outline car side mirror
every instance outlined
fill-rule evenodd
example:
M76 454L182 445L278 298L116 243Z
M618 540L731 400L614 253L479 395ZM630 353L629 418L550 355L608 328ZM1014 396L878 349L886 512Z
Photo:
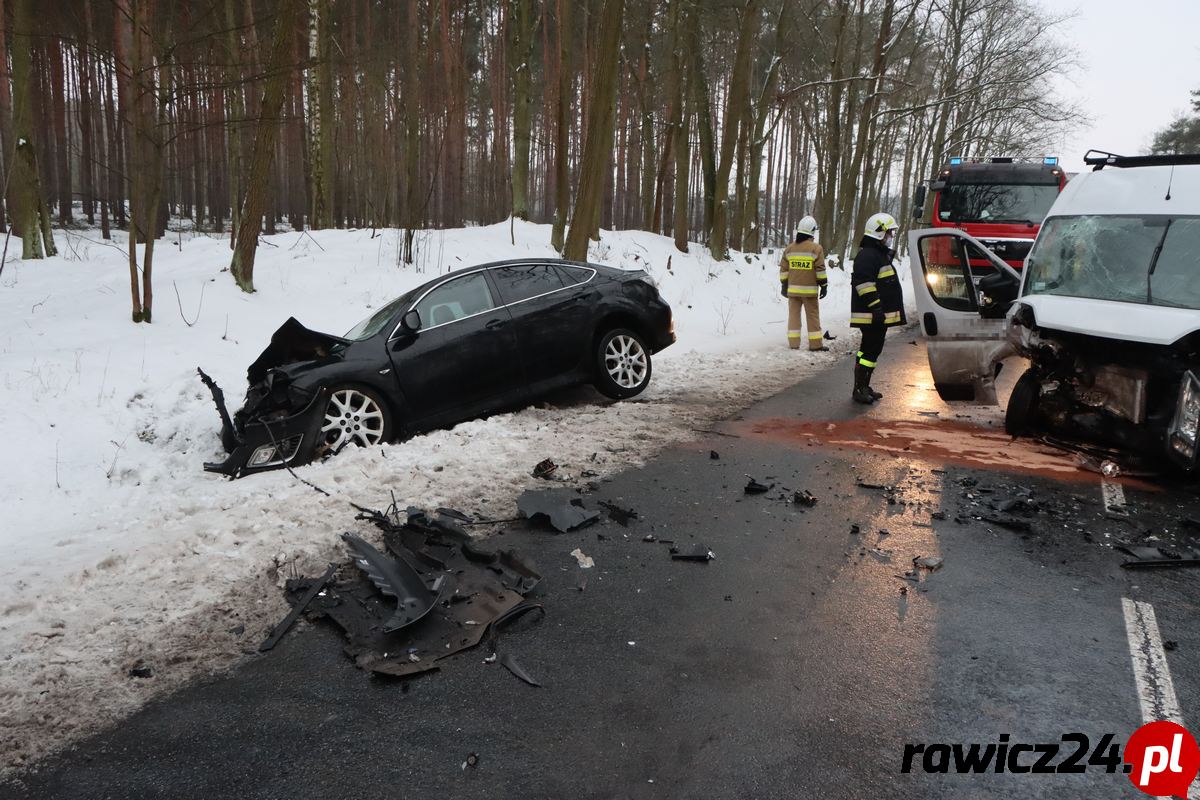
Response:
M419 311L414 309L405 313L401 320L401 327L405 333L413 334L417 332L421 329L422 323Z

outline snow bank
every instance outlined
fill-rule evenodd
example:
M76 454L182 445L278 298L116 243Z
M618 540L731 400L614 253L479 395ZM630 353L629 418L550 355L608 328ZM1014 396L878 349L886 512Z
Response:
M297 472L333 495L324 497L282 471L231 482L201 470L202 461L221 457L216 412L194 369L200 365L223 386L233 407L242 399L245 369L288 315L315 329L340 334L387 300L445 271L486 261L525 256L552 256L548 227L518 222L511 234L508 224L418 234L418 263L407 267L398 261L398 231L327 231L267 236L259 251L253 296L238 291L228 273L229 239L186 234L156 245L154 324L131 324L126 252L93 233L57 233L61 256L39 262L8 261L0 281L0 400L8 411L8 444L0 453L1 538L9 579L0 586L0 702L2 767L21 766L196 675L232 666L248 654L286 610L278 584L340 555L336 534L355 527L351 502L379 509L391 503L447 506L507 517L535 462L549 455L571 474L587 469L603 474L639 463L668 444L834 360L857 342L847 329L849 287L846 273L833 269L823 320L839 337L834 353L812 354L785 349L786 305L778 292L776 254L744 255L717 264L700 245L681 255L667 238L642 232L604 233L589 260L649 271L674 309L679 342L656 358L653 384L639 399L613 404L587 388L520 412L471 422L376 450L350 452ZM153 668L153 678L129 678L128 669L139 661Z

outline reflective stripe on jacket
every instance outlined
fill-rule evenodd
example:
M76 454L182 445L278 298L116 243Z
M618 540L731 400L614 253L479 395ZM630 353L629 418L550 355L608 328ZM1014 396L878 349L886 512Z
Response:
M789 244L784 250L780 260L779 280L787 285L787 294L791 297L818 297L820 288L827 285L826 261L823 249L810 237L801 242Z
M860 243L860 248L853 260L852 274L851 313L850 323L852 327L866 327L873 324L876 310L883 312L883 326L890 327L906 324L902 288L892 263L892 253L884 243L871 237L864 236Z

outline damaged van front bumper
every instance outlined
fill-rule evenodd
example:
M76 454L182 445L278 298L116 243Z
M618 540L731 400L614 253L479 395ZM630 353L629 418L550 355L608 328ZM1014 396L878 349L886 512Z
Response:
M312 461L317 453L327 400L327 389L321 388L296 412L280 409L263 413L247 414L245 409L238 412L236 420L231 417L225 404L222 390L207 374L198 370L201 378L211 393L221 419L221 440L229 456L222 462L205 462L204 471L224 474L234 479L247 474L301 465Z

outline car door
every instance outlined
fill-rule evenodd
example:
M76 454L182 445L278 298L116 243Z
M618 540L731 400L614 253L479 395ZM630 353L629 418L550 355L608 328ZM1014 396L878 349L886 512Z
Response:
M559 382L562 377L574 371L586 354L591 328L587 300L588 291L586 283L548 263L504 264L488 270L502 300L512 315L520 358L531 390L537 392ZM594 274L594 270L588 270L588 279Z
M525 395L525 382L516 353L516 339L509 311L496 298L483 270L453 278L433 288L411 306L420 315L420 327L414 332L398 326L389 341L389 350L410 418L406 424L430 427L500 409L520 400Z
M1000 363L1014 352L1005 339L1006 311L1011 302L989 303L987 294L980 290L978 270L972 270L972 264L986 259L999 273L991 279L1012 292L1008 300L1015 299L1021 276L971 235L956 229L915 229L909 233L909 255L914 268L910 270L921 327L926 343L930 369L939 395L945 400L997 404L994 382Z

